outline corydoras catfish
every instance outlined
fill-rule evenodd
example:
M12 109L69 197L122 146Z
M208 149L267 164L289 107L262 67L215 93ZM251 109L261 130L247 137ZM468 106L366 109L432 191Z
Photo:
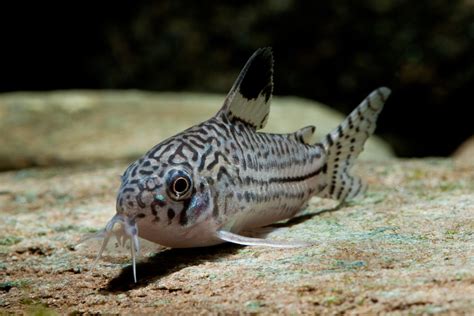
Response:
M116 203L116 213L101 232L96 236L104 238L97 260L113 235L123 243L130 240L134 277L136 282L135 256L139 249L139 237L166 247L203 247L229 242L245 245L257 245L277 247L295 247L309 245L305 242L285 242L245 236L243 232L294 217L311 197L315 196L343 201L354 197L365 191L364 183L350 172L368 137L375 131L377 117L390 93L389 89L382 87L375 90L336 128L317 143L310 142L316 127L308 126L290 134L276 134L259 132L266 124L269 114L273 88L273 57L270 47L256 50L245 65L216 115L207 120L163 141L152 148L143 156L131 164L124 172ZM116 223L121 223L119 230L113 228Z

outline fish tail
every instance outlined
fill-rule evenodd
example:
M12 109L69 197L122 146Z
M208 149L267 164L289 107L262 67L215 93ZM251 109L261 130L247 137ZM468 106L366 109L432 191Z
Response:
M358 177L350 174L350 170L356 159L362 151L366 141L373 133L376 127L376 121L383 108L383 106L390 94L390 89L384 87L380 87L372 92L368 97L364 99L356 109L354 109L342 123L325 137L321 144L324 148L327 154L327 160L325 168L325 172L326 176L323 180L322 186L324 188L317 196L334 199L340 201L353 198L366 190L366 184Z

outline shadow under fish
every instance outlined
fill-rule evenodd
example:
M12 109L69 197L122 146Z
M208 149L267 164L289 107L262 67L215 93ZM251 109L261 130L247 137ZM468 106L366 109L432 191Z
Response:
M244 246L228 243L213 246L199 248L181 249L176 248L164 250L150 257L145 262L139 262L136 266L139 272L137 276L139 280L135 281L129 277L133 269L132 265L126 267L122 269L119 275L109 281L107 285L99 291L106 293L112 293L123 292L143 287L159 279L189 266L197 265L201 263L216 261L236 253ZM176 291L180 289L167 289L170 291Z

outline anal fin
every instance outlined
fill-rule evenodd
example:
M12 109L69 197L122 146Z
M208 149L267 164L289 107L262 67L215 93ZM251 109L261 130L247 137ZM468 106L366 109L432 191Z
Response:
M312 245L311 243L298 241L291 241L293 242L285 241L278 241L258 238L248 237L237 234L228 231L222 230L216 231L216 237L224 241L242 245L253 246L262 246L280 248L287 248L308 247Z

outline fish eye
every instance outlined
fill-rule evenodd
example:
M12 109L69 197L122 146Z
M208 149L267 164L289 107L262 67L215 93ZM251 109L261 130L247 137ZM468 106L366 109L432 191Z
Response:
M170 173L168 184L168 190L171 196L176 199L183 199L187 197L191 191L192 183L190 178L186 172L180 171L175 171Z
M177 177L179 178L175 179L172 185L173 185L173 192L177 194L177 195L181 195L186 192L189 188L189 183L187 179L183 177Z

